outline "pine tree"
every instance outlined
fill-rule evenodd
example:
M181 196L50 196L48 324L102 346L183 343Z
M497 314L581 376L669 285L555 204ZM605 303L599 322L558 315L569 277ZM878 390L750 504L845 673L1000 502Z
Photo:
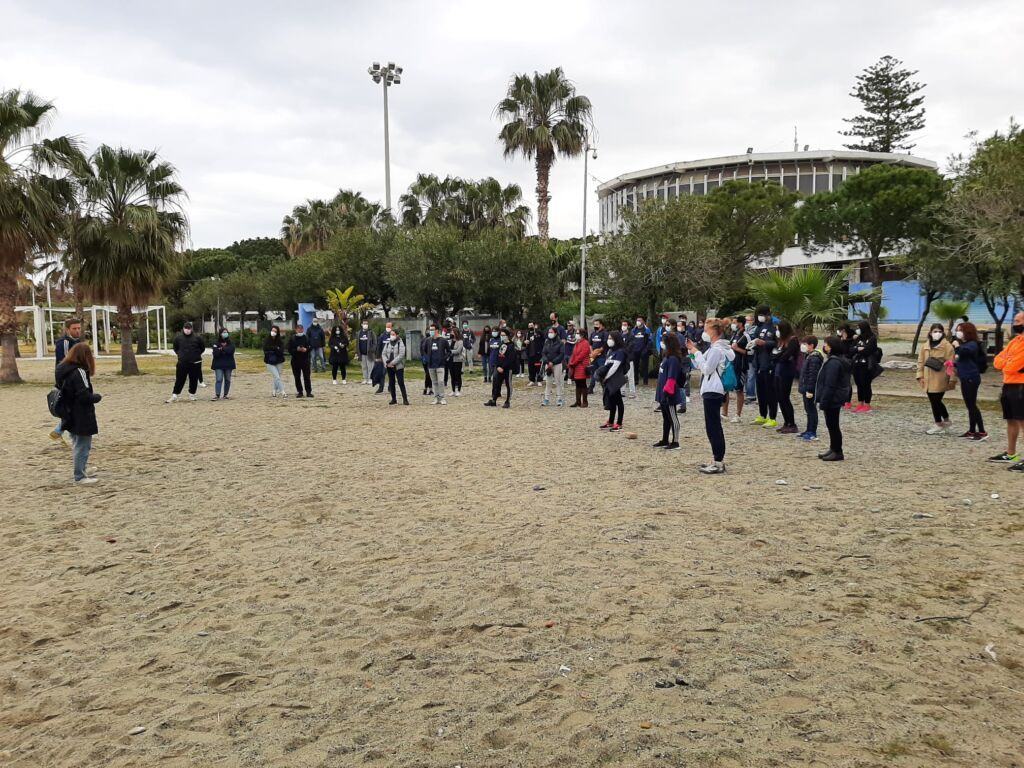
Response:
M900 68L903 62L887 54L856 77L856 86L850 95L855 97L862 103L865 114L843 120L851 125L851 130L840 132L845 136L850 136L862 139L861 143L844 145L849 149L883 152L912 149L915 145L906 143L911 133L922 129L925 124L924 96L918 94L925 86L911 79L918 72Z

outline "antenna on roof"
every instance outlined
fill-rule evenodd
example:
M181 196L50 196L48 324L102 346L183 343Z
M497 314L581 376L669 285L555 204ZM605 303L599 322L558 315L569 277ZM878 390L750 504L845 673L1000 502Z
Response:
M799 147L797 130L797 126L794 126L794 152L799 152Z

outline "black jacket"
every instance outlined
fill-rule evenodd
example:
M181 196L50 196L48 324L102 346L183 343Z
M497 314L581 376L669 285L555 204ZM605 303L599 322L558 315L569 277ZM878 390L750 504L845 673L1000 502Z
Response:
M332 365L346 365L349 361L348 345L349 343L347 335L344 332L337 334L332 333L329 339L330 352L329 356L329 360Z
M564 342L560 340L557 335L554 339L546 339L543 346L541 358L542 365L561 365L565 363L565 357Z
M284 347L280 337L268 337L264 343L263 349L264 353L264 363L271 365L278 365L283 364L285 360Z
M777 344L776 328L772 322L768 321L756 326L752 335L754 341L760 339L764 341L764 345L753 344L755 366L758 371L771 371L774 362L773 351Z
M824 358L822 354L818 349L806 355L803 366L801 370L798 390L801 394L814 393L817 385L817 379L824 362Z
M326 339L324 329L318 325L311 325L307 332L311 348L323 348L326 344Z
M79 366L63 363L56 370L57 385L62 391L62 401L65 397L70 405L70 415L62 420L62 426L65 431L77 435L98 435L98 429L94 405L102 400L101 395L94 393L87 371Z
M834 355L827 358L823 364L817 378L815 389L815 402L822 410L840 408L852 398L852 391L850 381L852 365L847 357Z
M63 336L58 339L55 345L55 368L60 365L66 355L71 350L69 349L80 340L71 337L65 333Z
M205 349L205 344L202 338L194 332L188 336L180 332L173 341L173 349L177 356L177 362L180 364L193 364L201 362L202 355Z
M301 366L308 365L310 360L310 340L304 332L302 335L294 334L288 342L288 352L291 357L291 363L295 366ZM298 347L304 347L306 351L300 351Z
M235 355L235 347L229 339L224 342L219 342L213 345L212 350L212 359L211 368L214 370L234 370L236 366L234 355Z

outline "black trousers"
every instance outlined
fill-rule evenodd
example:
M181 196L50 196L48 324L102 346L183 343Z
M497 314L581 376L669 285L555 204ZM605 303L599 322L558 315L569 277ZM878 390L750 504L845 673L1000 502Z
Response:
M778 407L782 414L784 422L783 426L795 426L795 416L794 409L791 399L791 395L794 376L790 374L783 374L774 376L775 390Z
M426 362L422 363L424 374L424 394L427 394L432 391L432 382L429 369Z
M304 384L305 394L311 394L311 382L310 363L308 359L304 362L298 362L293 358L291 364L292 372L297 393L302 394Z
M591 367L592 372L589 379L588 394L594 394L596 383L596 373L603 367L605 360L604 356L595 359Z
M870 404L872 397L872 387L871 364L856 363L853 367L853 378L856 385L858 402L866 404Z
M660 404L660 408L663 419L663 433L662 440L665 442L671 442L678 443L679 431L679 420L675 405L665 401Z
M977 405L977 397L981 382L979 381L973 381L961 380L961 390L964 402L968 412L969 420L969 431L974 432L985 432L981 412Z
M724 399L723 395L715 393L705 393L702 398L704 411L706 433L711 447L714 460L719 463L724 460L726 445L721 416L721 410Z
M449 363L448 369L450 372L450 378L453 392L459 392L462 390L463 376L463 364L461 361L460 362L453 361Z
M807 398L806 394L801 395L807 419L807 424L806 431L812 433L817 433L819 420L817 408L813 398Z
M650 356L646 354L642 354L633 359L633 367L634 383L639 384L642 378L643 385L649 384L650 374Z
M928 396L931 406L934 419L936 423L944 422L949 420L949 414L943 402L945 392L933 393L929 392Z
M528 361L528 373L530 382L539 383L542 381L542 377L540 373L540 362L539 358L531 357Z
M188 388L189 394L194 395L197 390L201 375L201 363L194 363L188 364L180 362L176 364L175 375L175 381L173 389L173 394L178 395L182 392L186 379L188 380Z
M512 369L505 369L503 373L499 373L496 369L492 374L491 382L492 384L491 397L492 401L497 402L500 398L503 384L506 389L506 402L509 402L511 398L512 373Z
M404 404L409 402L404 379L404 369L396 369L388 366L386 369L388 385L388 390L390 394L392 403L397 402L396 394L396 383L401 392Z
M831 451L839 455L843 455L843 437L840 428L840 419L841 407L835 407L833 408L823 408L822 410L829 435L829 447Z
M762 418L776 419L778 408L778 402L775 389L773 372L769 370L757 369L755 383L759 413Z
M331 362L332 372L332 379L337 381L337 376L340 369L342 380L347 381L347 363L335 363Z
M609 413L609 423L621 425L624 419L624 408L623 391L621 387L619 390L612 394L607 395L606 400Z
M445 363L444 370L444 384L447 388L450 378L450 373L452 364L450 361Z

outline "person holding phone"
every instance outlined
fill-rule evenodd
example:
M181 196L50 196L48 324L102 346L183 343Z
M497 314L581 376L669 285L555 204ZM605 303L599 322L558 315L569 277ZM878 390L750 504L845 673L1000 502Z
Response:
M272 397L286 397L285 389L282 378L282 367L285 360L285 351L279 325L273 325L267 338L264 342L263 348L265 365L272 378Z
M701 466L699 471L704 474L720 474L726 471L724 460L726 449L726 443L722 425L721 410L725 395L725 390L722 375L726 367L731 365L736 356L729 342L723 338L723 328L721 320L712 318L705 321L702 341L709 346L703 353L691 339L687 340L688 355L702 375L700 392L703 403L706 433L712 450L713 461Z
M291 367L298 398L303 398L303 384L306 398L312 398L310 362L310 343L303 326L300 322L296 327L296 330L288 344L288 351L291 358Z
M397 405L397 395L396 386L401 392L404 406L410 405L404 379L404 370L406 354L406 346L397 329L392 328L387 341L382 350L382 360L387 376L387 387L391 398L389 404Z
M233 372L236 368L235 355L235 347L231 341L230 334L226 328L221 328L219 333L217 342L212 346L212 360L211 367L215 374L215 393L212 400L229 399L229 393Z
M663 420L663 432L661 440L652 445L656 448L663 448L667 450L679 450L679 422L677 407L682 400L682 388L679 384L683 368L679 336L671 332L666 332L661 335L659 346L661 355L655 399L659 405Z
M623 390L630 375L628 354L625 341L628 334L628 325L626 334L612 331L607 340L607 352L603 366L596 374L603 387L603 405L609 413L607 421L598 428L614 433L621 432L624 418L624 407Z

